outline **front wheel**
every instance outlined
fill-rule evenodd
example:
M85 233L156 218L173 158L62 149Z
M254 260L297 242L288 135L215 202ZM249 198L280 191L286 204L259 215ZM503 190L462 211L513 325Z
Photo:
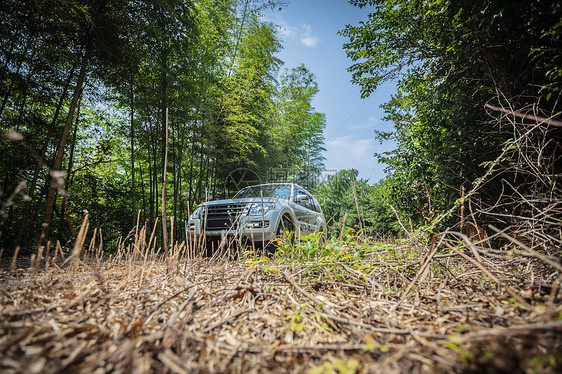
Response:
M267 245L267 249L269 253L274 253L278 250L283 248L282 243L287 238L292 245L295 241L295 227L291 219L287 216L283 216L280 221L276 231L276 237Z
M277 231L277 236L281 236L287 233L293 232L294 230L294 226L292 222L289 217L285 216L283 216L280 221Z

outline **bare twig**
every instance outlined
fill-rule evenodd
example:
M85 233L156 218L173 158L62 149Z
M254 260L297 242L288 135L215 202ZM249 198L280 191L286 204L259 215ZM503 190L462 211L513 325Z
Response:
M529 304L518 294L509 286L503 282L502 282L487 269L479 262L472 258L468 256L464 253L451 245L445 241L444 244L450 249L454 251L461 256L481 269L486 275L492 279L499 285L505 288L508 293L515 299L524 307L528 309L532 308L530 304Z
M517 117L534 121L539 123L543 123L547 125L551 125L557 127L562 127L562 121L555 120L529 114L526 114L504 108L500 108L489 104L485 104L485 108L486 107L492 110L497 111Z
M489 225L490 228L496 232L501 236L509 240L521 248L533 257L535 257L548 264L557 270L562 271L562 265L561 265L550 258L539 253L533 250L527 246L516 239L508 235L504 232L492 225Z

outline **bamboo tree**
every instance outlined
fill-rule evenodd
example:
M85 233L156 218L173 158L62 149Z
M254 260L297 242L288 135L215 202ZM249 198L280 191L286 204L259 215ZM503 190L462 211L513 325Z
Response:
M162 184L162 206L161 204L162 220L163 246L164 247L166 262L169 270L170 261L168 245L167 221L166 208L167 167L168 159L168 111L166 108L165 117L165 131L164 148L164 152Z
M28 222L28 218L35 192L39 174L44 165L46 152L54 132L55 126L58 120L59 114L66 96L77 64L73 64L71 69L68 75L57 106L51 122L50 123L45 141L44 140L42 148L38 156L37 163L34 172L28 194L30 198L25 204L25 206L20 225L16 241L16 245L20 245Z
M134 80L132 72L131 74L129 83L130 93L130 148L131 170L131 194L132 200L133 224L135 221L135 216L137 212L136 190L135 161L135 142L134 119Z
M39 241L39 246L43 246L43 241L48 234L50 229L55 201L55 195L59 185L61 184L62 174L57 174L61 169L63 156L70 129L77 106L78 101L82 92L86 71L90 56L90 47L87 47L83 54L80 65L80 69L72 100L70 104L69 111L66 119L65 126L58 145L54 163L51 169L49 187L46 202L45 214L43 219L42 228Z

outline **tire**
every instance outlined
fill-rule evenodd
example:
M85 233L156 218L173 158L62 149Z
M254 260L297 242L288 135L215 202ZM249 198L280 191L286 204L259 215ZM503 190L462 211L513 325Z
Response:
M280 245L280 241L283 240L287 234L292 245L295 241L295 235L293 234L295 230L294 225L291 219L287 216L283 216L280 221L276 231L276 237L272 241L267 244L266 249L269 254L274 254L278 250L284 248Z
M294 224L290 218L286 216L283 216L280 221L277 231L277 237L281 237L281 238L286 235L289 235L295 232L295 229ZM294 235L292 235L291 238L291 243L294 244Z

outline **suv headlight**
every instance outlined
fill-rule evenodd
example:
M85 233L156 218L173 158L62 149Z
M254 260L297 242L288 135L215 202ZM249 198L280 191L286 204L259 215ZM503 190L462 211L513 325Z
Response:
M252 216L261 216L266 214L270 211L274 209L276 205L275 203L254 203L250 205L247 215Z
M190 221L192 221L196 219L200 218L201 212L201 207L199 207L190 215L189 220Z

